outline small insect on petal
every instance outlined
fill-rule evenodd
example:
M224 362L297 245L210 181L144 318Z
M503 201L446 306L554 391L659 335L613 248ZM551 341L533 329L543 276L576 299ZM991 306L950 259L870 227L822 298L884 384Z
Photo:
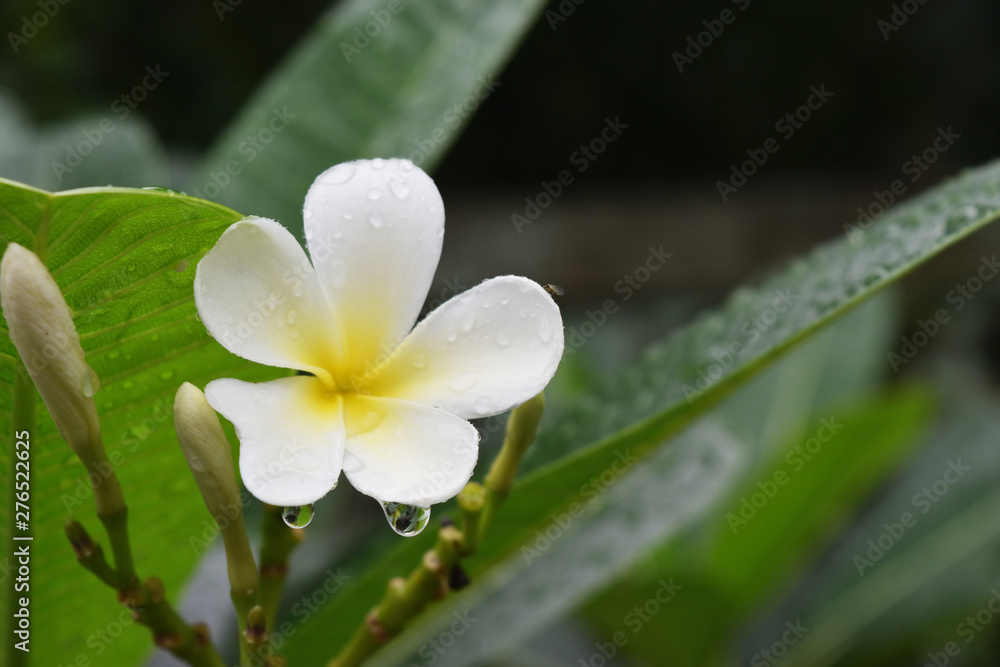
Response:
M547 284L542 285L543 289L551 295L556 296L562 296L566 293L563 288L557 285L549 283L545 283Z

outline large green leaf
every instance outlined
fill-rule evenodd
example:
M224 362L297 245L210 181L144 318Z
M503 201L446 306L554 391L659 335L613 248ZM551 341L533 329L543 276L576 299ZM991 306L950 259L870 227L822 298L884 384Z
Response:
M376 157L408 157L428 172L441 159L477 106L500 84L500 69L545 4L539 0L450 0L446 2L365 0L350 0L337 4L260 89L214 147L201 175L190 184L188 192L278 220L301 235L301 210L306 191L318 173L341 161Z
M174 597L197 559L188 536L201 536L208 515L174 439L171 405L176 388L186 380L200 386L219 376L259 377L263 373L222 350L208 335L195 314L192 284L196 262L240 215L222 206L166 192L104 188L85 189L53 194L0 179L0 251L13 241L36 251L49 268L69 302L89 362L102 381L96 397L105 443L123 486L130 512L130 526L137 568L142 576L160 575ZM33 635L31 658L39 665L72 664L79 653L94 662L135 663L152 646L148 631L134 627L121 631L122 609L111 590L78 565L63 533L63 524L71 517L82 521L96 538L103 538L84 469L59 436L39 400L38 424L31 434L31 526L33 531L31 611ZM0 432L10 434L16 353L2 320L0 332ZM4 494L10 491L11 448L6 434L0 456ZM97 632L120 634L110 646ZM5 516L2 535L10 535L11 527Z
M1000 162L971 171L893 210L852 243L845 237L824 245L756 288L741 288L718 310L705 315L651 348L618 379L562 411L557 420L546 420L529 464L534 471L524 477L500 514L470 567L477 574L516 551L556 513L578 497L581 486L610 467L623 449L643 457L783 352L945 248L1000 216ZM310 662L322 656L309 645L337 646L353 631L347 619L360 619L381 596L386 577L408 572L429 543L430 536L400 545L397 550L360 577L289 640L289 655ZM777 312L776 301L783 293L791 304Z

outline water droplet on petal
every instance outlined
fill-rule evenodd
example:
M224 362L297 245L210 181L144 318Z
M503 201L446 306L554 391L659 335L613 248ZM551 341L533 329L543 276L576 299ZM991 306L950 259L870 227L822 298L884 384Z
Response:
M83 373L81 390L84 396L88 397L93 397L99 389L99 379L95 372L87 365L84 365L84 373Z
M457 332L453 326L450 326L447 334L447 338L448 342L454 342L457 338Z
M411 362L413 367L420 369L427 366L427 359L425 355L420 354L414 357Z
M346 209L342 211L341 215L343 219L347 220L351 220L354 218L354 214L352 210L348 209Z
M294 310L290 310L287 314L287 321L289 324L293 324L296 320L297 316L297 312Z
M511 343L504 333L501 332L496 335L496 342L502 347L508 347Z
M349 163L339 165L328 171L324 177L324 182L334 184L341 184L350 181L356 173L356 166Z
M299 330L295 329L290 329L289 333L290 337L294 339L298 339L300 336Z
M372 188L368 190L367 196L371 200L379 200L383 195L383 191L377 188Z
M449 381L449 386L454 392L463 393L467 391L477 383L478 383L481 378L480 374L476 372L467 372L455 376Z
M303 213L304 219L309 219L314 216L313 215L313 211L310 209L305 209Z
M500 302L501 305L507 305L511 302L509 298L505 296L506 297L501 297Z
M282 510L282 518L286 525L295 529L302 529L310 524L314 515L313 504L303 506L285 507Z
M461 324L461 328L463 332L470 332L475 324L475 316L469 313L463 320Z
M405 537L415 536L421 532L429 522L431 512L430 508L422 508L404 504L389 502L382 502L383 510L389 524L396 533Z
M339 240L341 237L342 239L343 233L339 230L334 232L333 237L335 240Z
M371 166L373 170L380 170L384 168L385 164L385 160L381 158L376 158L371 161Z
M390 189L395 196L402 200L407 199L410 193L410 189L404 180L399 179L392 179L390 182Z
M297 297L301 296L304 292L304 286L302 280L296 282L293 288L293 295Z
M377 210L372 210L369 215L368 219L371 225L376 228L381 228L383 224L383 218L381 213Z

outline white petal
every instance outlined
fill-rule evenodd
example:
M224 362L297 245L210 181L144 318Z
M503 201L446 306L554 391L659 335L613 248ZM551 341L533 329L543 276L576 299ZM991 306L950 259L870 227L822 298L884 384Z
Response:
M524 277L504 276L489 280L451 299L431 313L415 328L371 386L371 394L410 400L434 406L464 418L482 417L500 413L525 401L542 390L555 373L563 352L564 339L561 315L551 296L538 284Z
M345 396L345 424L348 432L344 462L344 471L350 482L358 491L384 502L393 502L423 507L442 502L456 496L470 479L478 457L478 431L468 422L436 409L406 401L354 395Z
M387 160L362 160L338 165L321 174L312 185L305 200L304 221L307 244L323 289L337 314L337 321L355 371L385 359L412 328L428 292L441 252L444 224L443 202L431 178L407 160Z
M340 345L332 314L305 253L290 232L274 221L260 218L250 218L230 226L216 245L198 264L195 280L195 300L201 319L211 335L230 351L244 358L267 365L305 370L320 375L335 367L340 354Z
M313 503L336 486L342 465L345 439L341 397L327 393L321 381L314 377L298 376L256 384L233 379L217 379L206 386L205 395L212 407L234 424L240 443L239 465L243 483L251 493L262 501L278 506L299 506Z

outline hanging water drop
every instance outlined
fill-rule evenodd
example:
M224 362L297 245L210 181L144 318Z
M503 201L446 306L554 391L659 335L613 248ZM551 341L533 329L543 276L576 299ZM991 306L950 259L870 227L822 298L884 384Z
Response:
M387 520L394 531L401 536L408 537L417 535L425 528L429 521L431 512L430 508L423 508L399 503L383 502L382 506Z
M310 524L314 515L313 504L303 506L285 507L282 510L282 518L286 525L295 529L302 529Z

